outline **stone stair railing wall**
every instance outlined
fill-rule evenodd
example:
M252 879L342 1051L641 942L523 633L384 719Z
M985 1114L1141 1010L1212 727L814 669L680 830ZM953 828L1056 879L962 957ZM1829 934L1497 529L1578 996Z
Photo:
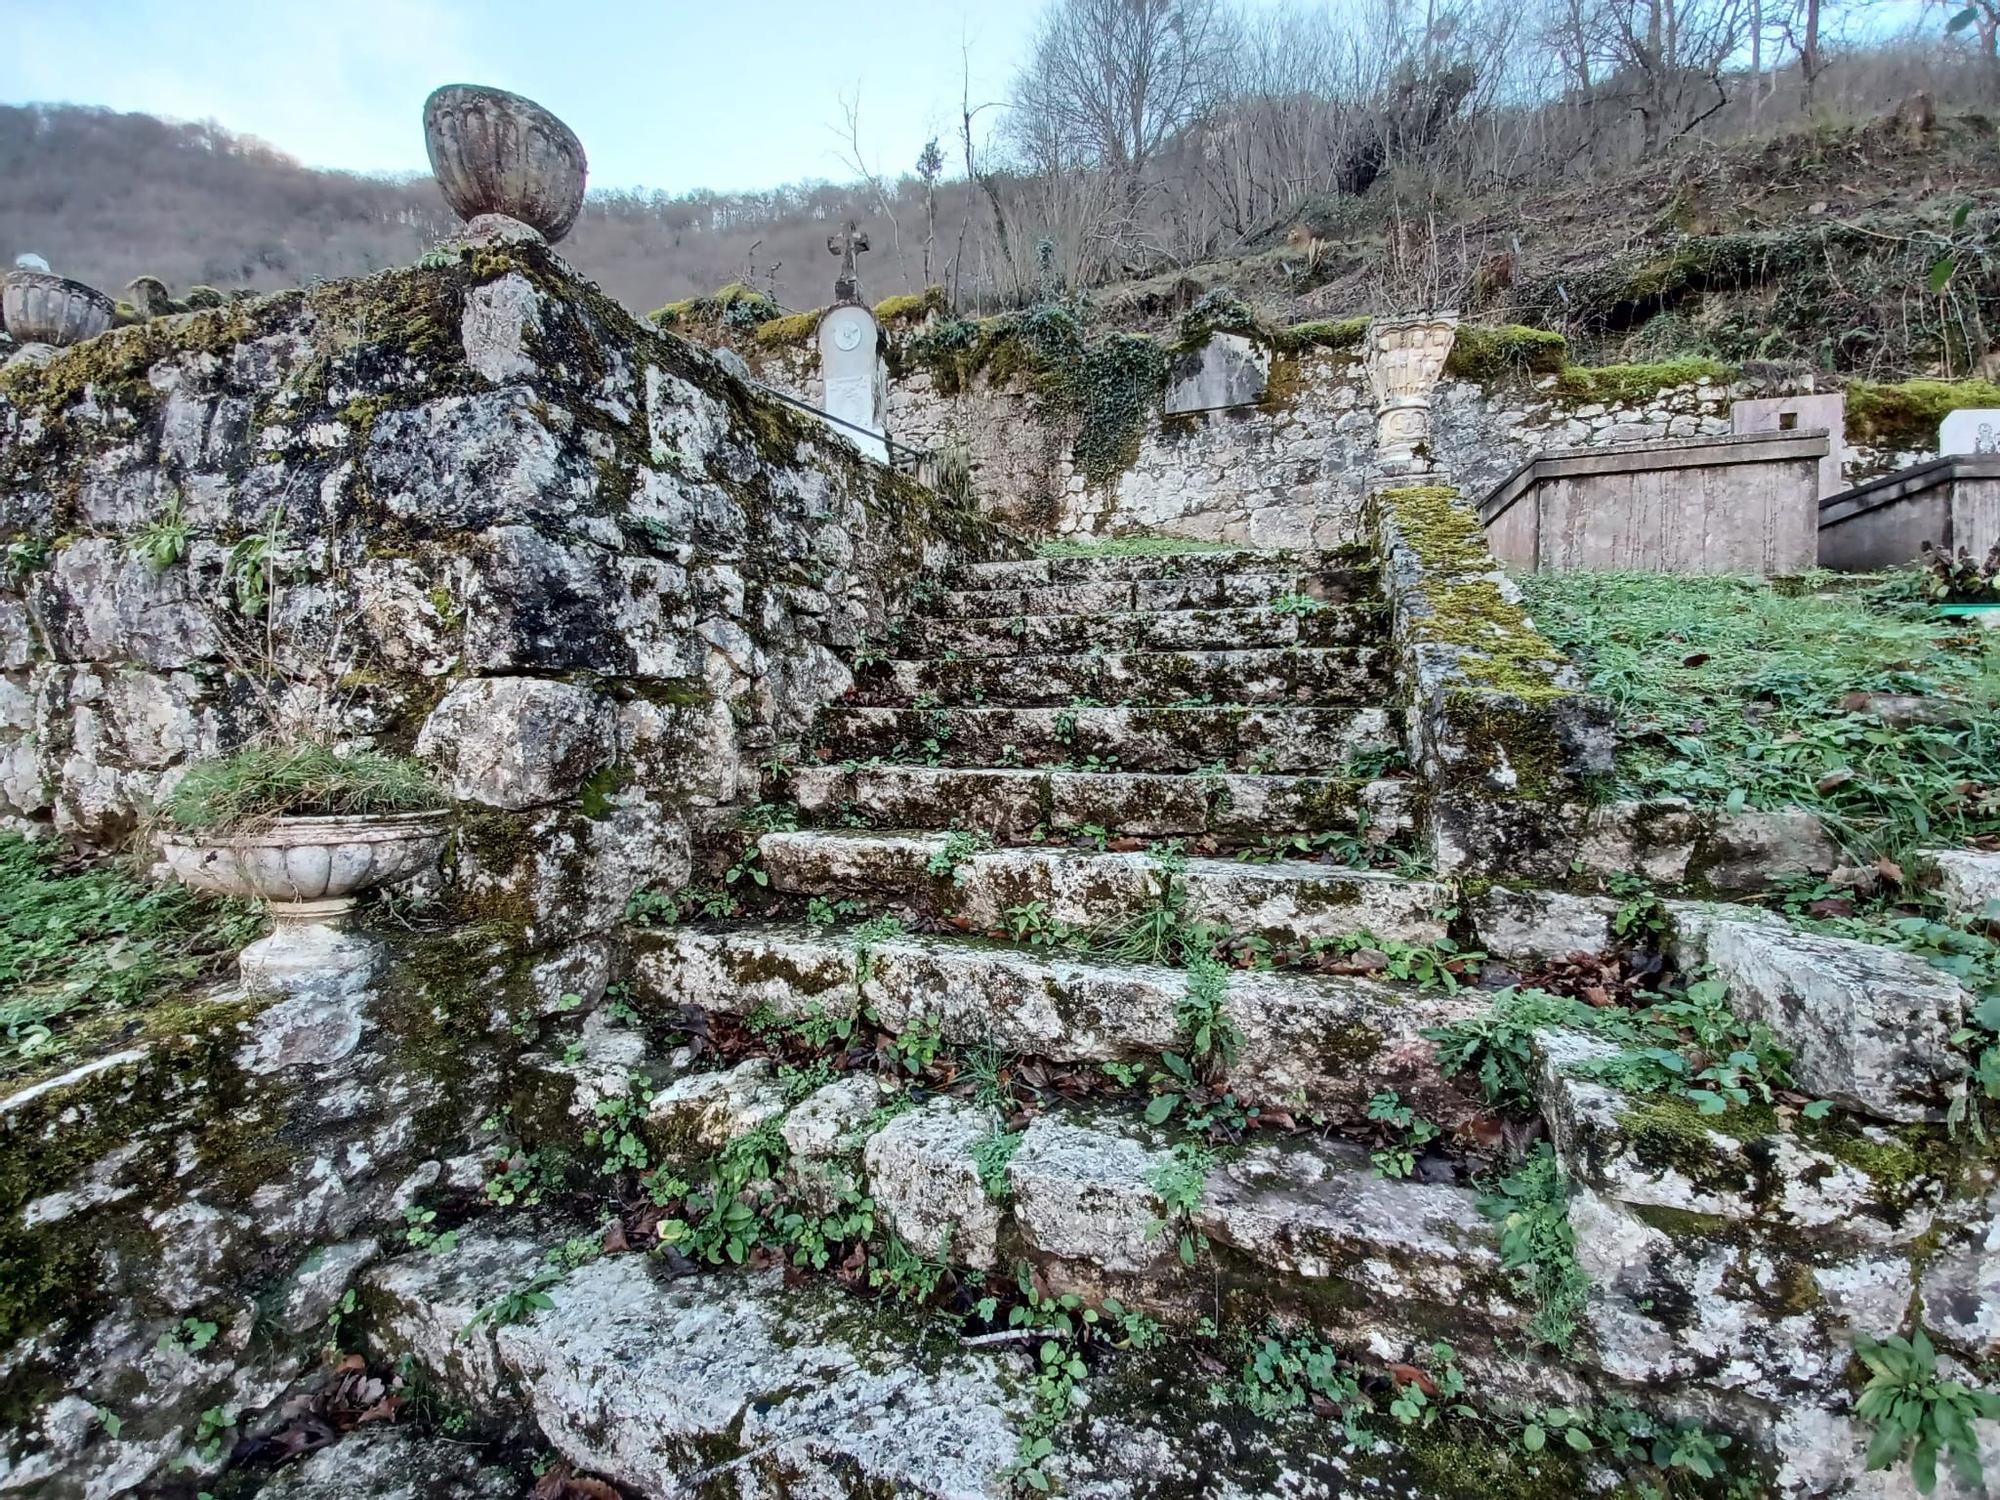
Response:
M640 326L540 245L464 242L410 268L116 330L0 380L0 826L113 853L142 837L147 813L188 762L306 726L343 742L427 756L458 805L438 908L372 992L294 1001L197 996L134 1020L115 1050L10 1092L0 1107L0 1382L9 1411L38 1413L0 1447L0 1491L124 1494L186 1451L204 1409L263 1410L310 1361L318 1325L417 1194L479 1188L478 1122L506 1103L519 1036L539 1015L597 1001L614 970L616 929L635 890L684 880L707 824L758 797L762 762L789 757L818 709L853 682L847 662L923 576L1011 544L727 374L707 352ZM285 1359L266 1363L257 1297L280 1299ZM214 1327L192 1343L173 1334L188 1318Z

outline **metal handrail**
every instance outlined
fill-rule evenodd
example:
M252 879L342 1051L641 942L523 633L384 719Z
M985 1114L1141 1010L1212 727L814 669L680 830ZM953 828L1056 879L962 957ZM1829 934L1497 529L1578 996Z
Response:
M760 387L769 394L788 404L833 424L882 443L891 457L891 466L901 470L906 461L910 472L931 455L933 450L912 448L882 434L818 408L777 388L759 381ZM897 459L898 454L908 455L903 462Z

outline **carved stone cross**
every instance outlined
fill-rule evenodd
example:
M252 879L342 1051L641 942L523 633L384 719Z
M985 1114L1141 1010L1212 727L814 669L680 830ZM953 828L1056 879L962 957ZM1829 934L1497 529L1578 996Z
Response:
M836 302L859 301L855 256L868 251L870 247L867 234L850 219L843 232L828 236L827 245L829 252L842 257L842 267L835 284Z

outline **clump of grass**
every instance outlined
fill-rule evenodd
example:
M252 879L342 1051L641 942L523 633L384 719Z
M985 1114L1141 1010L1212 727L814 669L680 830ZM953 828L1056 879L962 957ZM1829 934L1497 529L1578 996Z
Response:
M1697 802L1770 808L1793 804L1813 808L1853 852L1900 859L1915 846L2000 831L2000 640L1938 620L1921 599L1913 570L1868 586L1826 591L1785 591L1753 578L1584 573L1534 575L1521 580L1537 625L1588 672L1591 689L1613 700L1621 720L1617 776L1625 795L1683 795ZM1887 724L1880 715L1847 705L1854 693L1922 696L1943 705L1949 723Z
M312 743L249 749L226 758L194 765L174 789L167 811L172 825L189 830L219 830L244 827L282 816L327 815L348 816L433 810L444 805L446 799L417 762L368 751L342 755L323 744Z
M216 901L174 885L151 886L112 866L87 866L69 859L58 845L0 834L0 1076L63 1048L65 1025L93 1012L129 1009L200 978L255 935L261 918L250 904Z

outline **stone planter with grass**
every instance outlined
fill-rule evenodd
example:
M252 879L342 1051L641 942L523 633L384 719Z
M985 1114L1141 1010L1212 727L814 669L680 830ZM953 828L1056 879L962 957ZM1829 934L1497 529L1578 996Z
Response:
M413 763L373 754L340 757L323 745L303 745L249 751L192 767L174 789L158 844L169 871L193 890L267 903L274 929L239 955L239 970L250 989L294 990L319 976L358 975L364 982L379 963L380 944L343 930L356 896L415 876L434 865L442 848L444 797Z

